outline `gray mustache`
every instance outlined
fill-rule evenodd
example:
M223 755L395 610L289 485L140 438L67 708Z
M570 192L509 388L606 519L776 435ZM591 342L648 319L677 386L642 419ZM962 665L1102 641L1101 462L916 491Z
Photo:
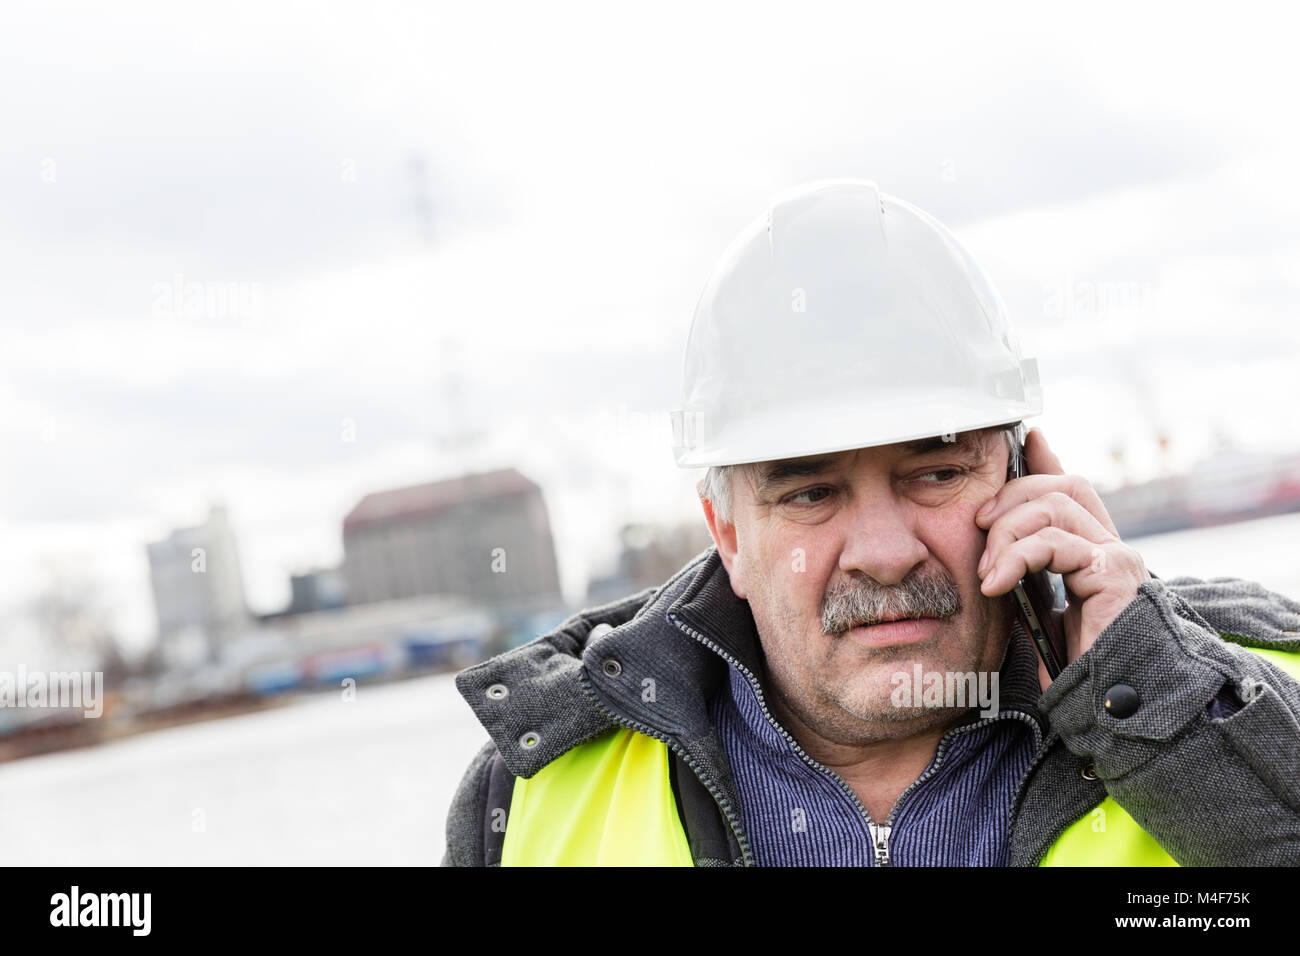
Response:
M955 582L947 572L940 571L921 576L911 576L895 587L883 587L868 579L861 582L849 582L830 588L822 601L821 620L823 632L837 637L855 626L868 626L880 623L884 617L927 617L944 618L959 613L962 609L959 591Z

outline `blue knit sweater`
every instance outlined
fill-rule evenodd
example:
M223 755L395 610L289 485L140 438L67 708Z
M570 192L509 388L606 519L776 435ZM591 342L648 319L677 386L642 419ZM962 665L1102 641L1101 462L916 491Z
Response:
M765 714L752 682L734 666L730 667L730 693L717 693L710 708L737 783L742 818L759 866L872 866L887 858L888 865L925 866L1007 866L1007 831L1015 790L1034 758L1035 738L1028 722L1013 711L1000 711L996 718L982 719L972 710L965 722L946 735L935 758L895 805L890 820L869 821L853 791L832 771L799 754L778 724ZM869 823L891 827L882 847L881 832Z

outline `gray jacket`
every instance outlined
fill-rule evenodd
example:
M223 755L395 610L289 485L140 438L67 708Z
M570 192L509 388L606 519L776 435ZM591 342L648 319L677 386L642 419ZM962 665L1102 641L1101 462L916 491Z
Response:
M1149 581L1084 655L1069 664L1044 693L1038 685L1036 652L1021 634L1011 643L1000 676L1000 708L1025 713L1039 729L1037 755L1015 794L1009 831L1011 865L1036 865L1061 832L1109 795L1181 865L1300 864L1300 684L1274 664L1238 645L1300 651L1300 604L1242 579ZM455 684L491 737L473 758L457 790L447 818L445 866L498 866L514 776L529 777L578 744L621 724L665 741L673 753L672 784L695 865L753 865L753 856L740 821L735 784L720 740L709 719L708 700L725 687L729 661L757 673L760 646L748 603L735 597L715 547L694 558L662 585L574 615L550 633L458 673ZM1138 711L1121 720L1102 707L1108 689L1121 682L1138 689ZM1221 720L1207 712L1215 697L1232 699L1240 709ZM645 678L655 681L653 702L641 699Z

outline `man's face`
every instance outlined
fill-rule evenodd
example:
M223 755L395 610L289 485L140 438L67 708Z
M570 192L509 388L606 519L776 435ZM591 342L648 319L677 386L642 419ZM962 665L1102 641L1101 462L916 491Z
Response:
M777 706L826 739L849 744L875 739L906 737L954 717L954 710L895 706L895 674L921 672L996 672L1003 658L1010 621L1005 597L989 598L980 593L977 569L987 534L974 523L974 514L1005 482L1009 451L998 429L958 434L955 441L932 439L745 466L733 473L733 525L722 525L705 509L735 593L749 602L762 643L771 690L779 699ZM920 616L929 620L875 628L883 619Z

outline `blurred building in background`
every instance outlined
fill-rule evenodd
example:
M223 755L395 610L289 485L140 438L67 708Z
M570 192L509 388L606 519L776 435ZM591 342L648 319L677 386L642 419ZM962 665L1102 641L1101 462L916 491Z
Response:
M224 505L213 506L204 525L174 530L165 540L147 544L152 589L158 621L159 652L164 668L189 668L217 660L225 643L238 637L249 622L235 540Z
M344 519L344 574L349 605L430 595L462 596L487 604L545 604L561 602L558 569L547 509L538 486L512 468L369 494Z
M290 576L291 602L285 613L290 615L343 608L346 603L346 584L341 567L316 569Z
M662 584L693 557L714 544L703 519L676 524L625 524L620 531L621 551L614 571L609 575L591 578L586 598L587 607L623 598L643 588Z
M435 670L464 667L481 660L505 639L499 621L488 610L459 597L429 596L315 611L262 616L258 629L250 633L229 661L239 673L242 687L258 695L322 685L338 686L340 679L388 678Z

